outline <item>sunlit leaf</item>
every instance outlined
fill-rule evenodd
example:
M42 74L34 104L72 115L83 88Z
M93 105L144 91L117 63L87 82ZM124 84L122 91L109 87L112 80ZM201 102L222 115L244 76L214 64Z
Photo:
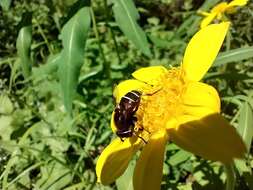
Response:
M244 141L246 145L248 151L250 150L253 134L253 115L252 108L250 106L246 101L242 106L241 110L240 111L240 115L238 125L239 123L238 130Z
M59 74L60 82L62 87L64 104L67 111L71 114L72 106L72 102L74 98L75 94L81 67L84 62L84 56L85 44L87 36L89 31L90 25L90 10L87 6L79 10L64 26L61 33L61 37L63 45L63 49L61 53L59 69Z
M0 114L11 114L13 110L13 105L10 99L7 95L2 94L1 96L0 94Z
M3 10L8 11L11 4L11 1L13 0L0 0L0 6L1 6Z
M241 160L235 160L235 165L241 176L244 172L251 172L251 169L248 165L247 167L246 160L239 159Z
M173 166L174 166L189 159L192 155L192 154L188 152L183 150L179 150L179 151L170 157L169 158L168 163Z
M234 49L226 52L220 53L216 59L213 66L220 66L229 63L233 62L237 63L239 61L251 58L253 57L253 47L244 47L242 48Z
M10 116L1 116L0 119L0 138L2 141L6 141L10 140L10 137L14 129L11 124L12 120L12 117Z
M145 32L142 29L138 24L137 21L139 19L139 15L137 10L132 0L113 0L114 5L113 6L113 10L116 21L122 31L126 36L128 39L132 41L136 47L142 51L145 55L150 56L151 54L149 47L149 46Z
M31 61L30 51L32 39L32 27L30 26L25 26L21 28L19 32L16 45L17 49L17 53L20 59L20 61L24 77L26 78L30 76L31 75L32 59Z
M133 161L131 161L128 166L128 167L122 176L117 179L116 181L117 189L120 190L133 190L133 185L132 180L135 164L135 162Z

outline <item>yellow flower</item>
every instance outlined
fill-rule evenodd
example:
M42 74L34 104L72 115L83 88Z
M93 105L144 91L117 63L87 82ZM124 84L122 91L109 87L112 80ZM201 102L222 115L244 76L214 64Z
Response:
M129 138L125 138L123 142L118 138L114 139L109 146L107 146L100 156L97 162L96 171L98 181L105 185L110 184L124 172L128 165L132 157L138 150L142 149L140 156L136 164L133 179L134 190L155 190L160 189L165 148L167 141L171 140L184 149L207 159L216 160L226 163L230 163L235 158L242 158L246 150L245 146L235 129L219 114L220 110L220 100L217 92L212 86L199 82L210 67L217 55L229 27L228 23L214 24L210 25L200 30L190 41L185 52L181 67L168 70L161 66L155 66L139 69L132 74L135 79L123 81L115 88L114 93L117 103L128 91L137 90L143 92L139 107L136 113L137 121L135 124L135 135ZM111 123L112 131L116 130L113 117L113 112ZM137 135L146 140L146 144Z
M210 12L199 11L199 13L205 17L201 22L200 26L201 28L205 27L211 23L214 19L220 20L224 20L223 18L225 13L232 13L236 12L236 11L235 7L240 6L244 6L247 4L248 0L234 0L229 3L225 2L220 3L214 7L212 9Z

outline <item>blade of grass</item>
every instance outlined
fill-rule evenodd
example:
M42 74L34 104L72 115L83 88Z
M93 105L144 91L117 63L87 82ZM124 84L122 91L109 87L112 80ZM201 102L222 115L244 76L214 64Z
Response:
M216 59L213 65L213 67L217 67L221 66L225 64L232 63L236 63L236 62L251 58L253 57L253 46L249 47L244 47L236 49L230 50L229 51L220 53Z
M239 133L244 141L248 151L250 150L253 134L253 114L252 110L250 106L247 102L244 102L242 106L238 123L239 124L238 129L237 127Z

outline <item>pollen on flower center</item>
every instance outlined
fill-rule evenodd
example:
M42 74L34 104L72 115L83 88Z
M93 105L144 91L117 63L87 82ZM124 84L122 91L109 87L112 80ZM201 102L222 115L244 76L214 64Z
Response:
M169 119L174 117L181 112L181 96L183 92L185 84L182 75L182 70L178 68L174 68L169 70L158 79L158 84L152 87L150 87L150 91L154 91L154 87L156 91L149 95L143 95L137 114L138 127L140 126L151 133L153 133L160 130L165 129L166 123Z

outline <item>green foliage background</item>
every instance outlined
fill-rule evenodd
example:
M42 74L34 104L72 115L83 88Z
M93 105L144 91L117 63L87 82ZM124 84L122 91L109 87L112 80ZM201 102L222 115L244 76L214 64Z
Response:
M196 14L197 10L208 10L216 4L219 0L208 0L204 1L190 0L183 1L159 0L154 1L146 0L107 0L66 0L22 1L0 0L0 19L0 189L63 189L67 190L82 189L111 189L128 190L132 189L131 181L134 164L134 159L125 174L110 186L106 187L96 183L95 168L96 160L104 148L114 137L109 126L111 114L114 108L112 94L113 86L125 79L131 78L131 73L138 68L151 65L163 65L169 67L179 65L186 45L189 40L198 29L201 17ZM216 87L222 98L222 113L238 130L247 145L249 153L245 160L239 160L235 162L237 179L236 188L242 190L253 189L253 180L252 169L253 165L252 154L253 117L252 113L253 103L253 58L253 3L249 2L247 6L240 9L237 14L229 15L228 19L232 21L230 32L214 65L204 80ZM175 144L168 144L163 173L162 189L180 189L184 190L193 189L202 190L223 188L225 179L223 168L220 163L204 160L180 149Z

